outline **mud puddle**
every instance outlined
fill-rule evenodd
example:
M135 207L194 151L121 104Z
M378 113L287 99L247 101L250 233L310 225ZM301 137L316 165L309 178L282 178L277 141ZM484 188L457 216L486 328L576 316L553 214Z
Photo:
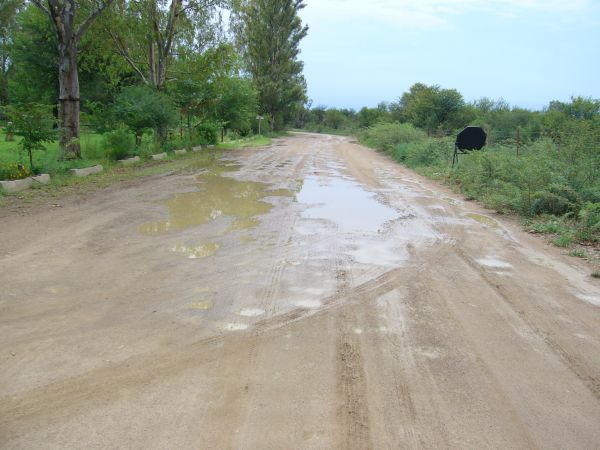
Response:
M215 220L223 216L229 217L233 220L225 231L242 230L256 227L259 223L258 216L267 214L274 206L264 199L268 197L279 196L294 197L294 192L285 189L271 190L268 184L252 181L242 181L226 176L222 176L223 172L235 170L240 166L218 165L196 178L200 182L198 191L176 194L171 198L163 202L168 211L168 219L145 223L139 227L139 231L145 234L156 235L202 225Z
M341 232L376 232L382 229L385 223L393 220L399 217L398 211L379 202L374 194L365 190L355 182L340 178L328 178L326 182L316 177L309 177L304 182L302 188L296 197L298 201L310 207L303 213L303 218L314 219L323 219L334 223Z

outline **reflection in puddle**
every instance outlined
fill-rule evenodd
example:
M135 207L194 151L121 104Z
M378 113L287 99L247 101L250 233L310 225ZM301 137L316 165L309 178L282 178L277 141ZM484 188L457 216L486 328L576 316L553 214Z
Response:
M213 302L209 301L201 301L203 302L192 303L187 305L186 307L187 309L200 310L208 310L212 309L214 305Z
M582 300L592 305L600 307L600 296L589 295L585 294L577 294L577 297Z
M222 328L227 331L242 331L248 329L248 325L247 324L237 323L227 323L229 324L225 324Z
M387 222L397 218L399 214L392 208L384 205L377 201L375 195L363 189L356 183L341 178L330 178L326 184L314 177L306 178L298 197L298 201L311 206L303 214L304 218L317 219L325 219L336 224L339 230L345 232L354 232L358 231L369 232L376 232Z
M171 249L174 252L185 254L188 258L192 259L196 259L205 258L214 255L219 248L219 244L210 243L207 243L196 246L188 246L177 244Z
M506 269L514 267L509 263L503 261L492 257L487 257L485 258L477 259L477 262L482 265L487 267L499 269Z
M316 309L321 307L322 305L321 301L317 300L304 300L300 301L293 302L296 307L308 309Z
M239 315L245 317L257 317L262 315L265 314L265 310L257 308L246 308L239 311Z
M169 219L144 224L139 227L140 232L147 234L162 234L172 230L180 230L204 224L213 221L222 216L230 216L235 219L229 231L256 227L259 222L257 216L268 213L272 209L272 205L262 199L272 196L286 196L290 197L294 195L292 191L280 189L276 190L268 190L268 184L251 181L242 181L226 176L220 176L219 171L212 171L198 177L201 182L200 191L177 194L172 198L164 202L168 209Z

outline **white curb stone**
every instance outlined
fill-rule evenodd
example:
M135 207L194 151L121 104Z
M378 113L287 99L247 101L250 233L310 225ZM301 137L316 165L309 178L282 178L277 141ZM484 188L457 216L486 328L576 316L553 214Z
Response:
M25 178L27 179L17 180L0 181L0 185L5 192L12 193L19 192L25 190L29 188L33 182L31 178Z
M139 156L134 156L136 157L121 160L117 161L122 165L131 165L136 163L140 161L140 160Z
M101 165L92 166L92 167L77 169L70 169L70 172L74 175L78 177L84 177L93 174L99 173L103 171L103 166Z

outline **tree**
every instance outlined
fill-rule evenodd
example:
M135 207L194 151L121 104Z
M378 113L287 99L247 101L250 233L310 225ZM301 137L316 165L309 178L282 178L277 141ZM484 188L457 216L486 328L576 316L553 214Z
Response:
M219 8L227 1L223 0L123 0L118 2L111 16L106 18L103 25L115 48L143 83L165 93L169 79L179 80L189 78L187 73L170 73L173 61L184 60L190 52L193 58L220 41L220 27ZM165 142L167 135L167 128L157 128L155 133L160 141Z
M156 129L158 128L167 129L168 126L176 124L177 118L177 112L170 98L165 94L149 86L130 86L123 89L121 93L117 96L113 111L116 117L133 130L136 137L136 145L140 143L143 132L147 129L152 128ZM163 140L160 144L164 144Z
M114 0L96 0L92 3L85 3L81 0L31 0L49 19L53 26L58 50L59 110L60 137L59 146L62 159L81 158L81 151L79 143L80 129L80 94L78 72L78 46L81 39L91 25L97 18ZM83 9L85 19L79 20Z
M12 124L12 129L15 134L22 137L20 145L27 153L29 157L31 171L34 172L32 150L45 150L44 142L52 142L55 138L55 134L53 128L55 120L52 114L51 107L44 105L31 103L22 105L18 107L10 105L6 107L5 111Z
M174 59L190 51L200 53L212 44L219 41L219 19L215 20L220 6L224 4L225 0L147 0L137 1L125 0L118 3L112 16L106 20L105 27L118 52L131 67L143 83L164 91L168 80L169 68Z
M303 25L297 13L306 6L302 0L241 0L234 10L234 18L237 40L245 60L247 69L251 76L258 92L259 106L262 113L268 115L272 128L276 130L281 128L306 101L306 84L303 74L303 63L297 58L300 52L299 43L307 35L308 27Z
M401 121L410 122L415 126L424 129L430 134L438 133L447 134L458 128L468 124L473 118L471 111L466 106L462 96L456 89L442 89L438 86L428 86L421 83L417 83L410 87L410 91L403 94L397 107L400 111Z

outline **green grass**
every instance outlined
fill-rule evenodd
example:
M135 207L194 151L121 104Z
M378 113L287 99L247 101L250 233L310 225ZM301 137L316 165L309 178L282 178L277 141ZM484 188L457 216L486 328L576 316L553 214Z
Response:
M219 144L219 148L230 149L239 148L258 147L270 145L272 142L272 138L267 136L259 135L254 135L254 136L231 141L227 141Z
M33 160L36 171L40 173L48 173L52 174L74 168L86 167L104 162L102 141L103 141L102 135L95 133L82 133L80 141L82 150L82 159L66 161L58 161L58 141L45 144L46 151L37 150L33 152ZM0 165L21 164L29 167L29 161L27 153L22 150L19 144L20 138L16 136L14 141L10 142L5 142L5 133L0 133Z
M569 256L587 259L588 257L587 253L584 251L580 249L574 249L569 252Z
M49 199L56 199L68 194L83 194L108 187L113 184L141 177L145 177L170 172L176 172L188 170L196 170L209 164L218 156L219 150L208 150L200 152L194 152L179 156L170 155L167 159L158 161L144 160L140 163L132 166L122 166L109 161L104 161L104 171L100 173L81 178L72 176L67 172L60 172L53 175L49 184L36 186L31 189L14 194L7 194L0 192L0 207L17 204L33 204L42 203Z

